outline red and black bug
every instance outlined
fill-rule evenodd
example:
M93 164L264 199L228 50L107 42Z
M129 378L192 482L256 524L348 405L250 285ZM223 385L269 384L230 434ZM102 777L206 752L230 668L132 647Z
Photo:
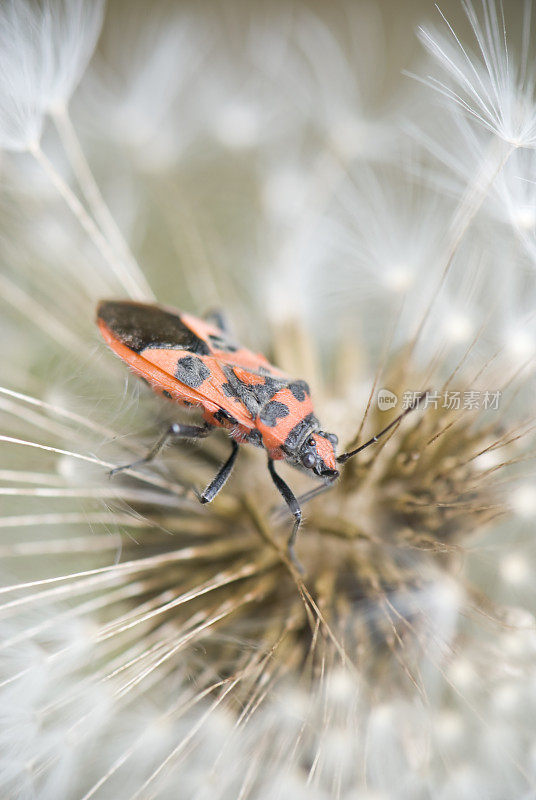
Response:
M307 382L300 380L293 380L268 362L266 358L232 342L221 325L160 306L128 301L101 301L97 311L97 322L103 337L112 350L157 392L180 405L202 409L203 425L172 424L145 457L133 463L112 470L112 474L152 460L170 437L203 438L217 428L224 428L232 439L232 452L215 477L199 496L201 503L210 503L222 488L232 471L240 445L248 443L266 449L268 456L268 470L275 485L287 504L295 520L288 542L289 556L296 562L293 549L302 514L297 498L275 469L274 461L284 460L296 467L310 471L329 485L339 477L337 465L343 463L385 434L423 398L424 392L416 402L374 437L352 451L336 456L337 435L322 430L314 411Z

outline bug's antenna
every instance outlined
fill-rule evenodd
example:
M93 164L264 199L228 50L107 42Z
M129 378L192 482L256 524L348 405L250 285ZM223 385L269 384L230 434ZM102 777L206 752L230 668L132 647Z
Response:
M404 417L417 408L422 400L426 397L429 392L429 389L420 393L415 399L410 406L406 409L387 426L381 431L366 442L355 449L346 453L340 455L335 459L339 463L344 463L352 457L369 446L375 443L401 421Z

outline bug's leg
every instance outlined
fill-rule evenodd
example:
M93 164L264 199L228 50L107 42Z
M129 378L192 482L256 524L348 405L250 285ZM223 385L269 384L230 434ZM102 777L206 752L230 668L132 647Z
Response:
M276 487L282 496L295 519L292 531L287 543L287 548L289 557L300 573L304 574L304 569L295 555L294 548L296 538L301 521L302 515L301 509L298 501L288 485L278 474L275 469L272 459L268 459L268 468L272 479Z
M201 503L205 504L211 502L223 487L231 473L238 453L239 447L238 443L232 439L232 452L228 459L222 466L212 481L198 497Z
M146 456L131 463L114 468L109 473L110 477L124 470L133 468L152 461L159 453L170 438L202 438L208 435L212 431L212 426L208 424L201 426L189 425L185 425L177 423L172 423L147 454Z

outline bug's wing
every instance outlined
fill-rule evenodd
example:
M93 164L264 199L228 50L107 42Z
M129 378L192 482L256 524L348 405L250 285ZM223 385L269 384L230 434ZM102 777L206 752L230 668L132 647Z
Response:
M206 343L211 355L218 359L222 364L226 364L232 367L241 367L251 372L282 378L287 377L284 373L275 367L261 353L255 353L230 339L228 335L220 328L209 322L185 313L180 315L182 321L195 335Z
M99 307L98 324L103 338L113 351L130 366L133 372L144 379L156 390L183 404L187 403L202 407L213 414L221 410L229 411L230 400L222 389L227 380L218 360L207 354L208 350L201 339L194 337L189 329L182 325L179 317L175 315L169 320L163 319L167 326L159 335L154 330L154 309L143 304L107 302ZM254 425L250 412L238 402L233 402L233 415L238 422L251 429Z
M289 383L288 377L271 365L263 355L254 353L229 341L225 334L219 327L187 314L178 314L169 308L130 301L102 301L97 312L97 321L103 337L108 344L131 368L134 372L147 380L155 390L167 395L179 402L200 405L213 414L220 410L228 412L242 425L251 428L255 426L255 419L263 406L276 391Z
M198 355L186 350L155 348L144 349L139 357L143 360L142 368L146 370L145 374L140 373L152 383L164 386L174 400L181 402L187 401L195 405L200 405L213 414L219 411L227 411L240 424L248 428L254 428L254 420L252 414L238 397L230 392L227 378L220 361L212 356Z

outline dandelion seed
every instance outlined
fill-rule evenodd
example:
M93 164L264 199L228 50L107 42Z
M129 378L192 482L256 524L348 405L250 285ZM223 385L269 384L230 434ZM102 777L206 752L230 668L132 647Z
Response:
M473 31L476 48L476 53L467 50L458 37L444 15L440 11L447 32L441 33L424 28L420 29L421 40L446 74L450 83L430 76L428 83L449 101L457 105L473 119L487 130L515 147L535 148L536 144L536 105L534 77L531 73L531 0L524 0L522 21L523 35L521 46L517 52L510 47L502 5L498 5L494 0L481 0L480 10L481 22L474 5L465 2L464 9Z
M101 28L104 4L102 0L91 2L80 0L53 2L49 0L36 4L23 0L7 0L0 13L0 147L16 150L26 150L37 146L41 136L44 115L57 108L66 106L90 59Z
M67 113L67 105L85 70L93 52L101 29L104 5L103 0L90 3L85 0L34 3L23 1L8 0L0 14L0 146L8 150L25 151L32 154L106 261L116 272L119 280L136 297L151 295L148 286L131 256L108 212L83 156ZM97 210L97 218L111 237L111 245L41 147L41 140L44 118L47 113L51 114L56 120L91 206ZM114 254L114 247L128 263L126 270Z

